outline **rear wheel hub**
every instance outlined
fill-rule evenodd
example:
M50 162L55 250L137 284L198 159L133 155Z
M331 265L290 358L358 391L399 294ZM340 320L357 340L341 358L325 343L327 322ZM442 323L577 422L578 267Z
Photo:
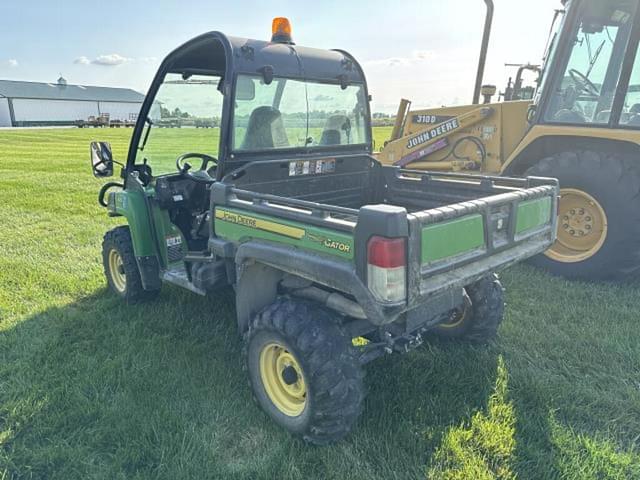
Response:
M576 263L590 258L601 249L606 239L608 227L606 214L603 208L597 200L587 193L576 189L561 189L560 194L558 237L556 243L545 253L550 259L565 263Z
M293 417L299 416L305 410L307 399L307 392L306 385L301 367L297 359L285 346L276 343L272 343L265 346L260 353L260 373L262 382L269 399L283 414Z

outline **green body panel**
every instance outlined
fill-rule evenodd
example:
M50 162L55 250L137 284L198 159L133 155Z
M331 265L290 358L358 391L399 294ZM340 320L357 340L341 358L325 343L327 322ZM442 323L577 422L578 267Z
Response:
M135 254L137 256L159 256L160 264L163 268L168 267L167 240L181 245L183 255L186 250L186 242L179 229L170 220L168 212L152 206L151 211L152 218L150 220L145 197L151 197L154 193L152 188L145 190L128 190L115 192L115 213L126 217L129 225ZM154 240L154 231L157 235L159 246Z
M422 263L426 264L476 250L485 246L483 218L481 215L470 215L465 217L447 222L429 225L422 229L421 246L421 255Z
M125 190L114 193L115 199L115 213L126 217L130 230L132 238L134 250L136 256L153 256L157 255L157 249L154 243L146 206L145 193L142 191Z
M351 261L354 257L353 236L323 228L316 227L241 210L223 207L216 207L214 229L217 236L239 243L253 239L272 241L336 256Z
M165 268L172 263L182 263L180 259L170 262L168 255L168 242L174 244L175 248L180 248L184 257L187 250L187 245L186 241L178 227L171 222L168 211L156 207L152 207L152 212L153 220L158 239L160 254L161 265Z
M545 197L539 199L527 201L522 203L518 206L516 228L516 233L519 234L539 227L548 224L551 218L551 197Z

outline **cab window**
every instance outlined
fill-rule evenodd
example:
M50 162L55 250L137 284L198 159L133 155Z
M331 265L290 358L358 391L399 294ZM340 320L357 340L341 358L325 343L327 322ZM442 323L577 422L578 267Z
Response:
M233 150L238 151L260 151L273 149L335 147L367 143L367 117L364 85L345 85L291 79L275 78L268 84L260 77L240 75L236 83L235 105L233 123Z
M267 84L260 77L240 76L237 83L234 117L234 150L256 150L305 147L307 137L306 98L306 88L304 82L290 79L275 79Z
M194 75L184 79L182 74L168 73L158 91L149 114L146 128L142 135L136 158L136 164L148 163L154 176L177 172L176 160L181 154L193 152L206 154L217 157L219 148L219 130L223 101L223 96L219 90L220 77L214 76Z
M614 0L606 2L584 2L581 7L572 45L564 73L556 82L549 108L545 114L545 120L556 123L583 124L583 123L605 125L609 123L613 103L621 72L622 65L636 11L638 0Z
M620 124L626 126L637 128L640 128L640 49L639 47L635 60L628 88L626 93L623 111L620 118Z

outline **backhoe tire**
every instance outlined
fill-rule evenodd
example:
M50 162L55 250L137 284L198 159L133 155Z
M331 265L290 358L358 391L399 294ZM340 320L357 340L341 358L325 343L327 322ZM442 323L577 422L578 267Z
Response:
M463 307L453 312L449 320L429 332L443 339L455 339L478 344L487 343L495 338L499 327L504 317L504 290L497 276L493 274L465 287L465 301Z
M312 303L281 297L261 311L253 320L245 337L246 360L250 383L257 403L275 422L293 434L312 444L323 445L335 442L348 434L360 414L365 393L363 381L364 373L350 338L342 329L333 313Z
M574 279L595 280L618 279L634 273L640 268L640 160L629 156L583 150L572 152L565 152L543 159L526 172L527 176L555 177L560 181L561 196L558 223L558 240L548 251L531 259L531 263L555 274Z
M143 287L135 256L129 226L120 226L106 233L104 237L102 247L103 267L110 289L129 304L133 304L154 299L158 296L160 290L146 291Z

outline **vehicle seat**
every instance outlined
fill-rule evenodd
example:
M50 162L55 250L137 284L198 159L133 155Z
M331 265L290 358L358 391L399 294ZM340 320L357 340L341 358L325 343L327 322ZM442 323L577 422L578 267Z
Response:
M621 123L625 123L630 126L640 126L640 104L634 104L629 110L628 114L630 118L629 118L627 122L623 122L621 118Z
M596 118L595 123L605 124L609 123L611 115L611 110L604 110L597 114ZM633 112L621 112L620 123L622 124L628 124L633 115Z
M253 110L250 116L244 140L242 146L242 150L257 150L273 148L281 148L288 147L289 143L280 111L274 108L267 106L261 106Z
M320 141L320 145L326 146L339 145L346 145L351 143L351 124L349 118L345 115L333 115L327 119Z
M563 109L556 113L554 117L554 121L558 122L567 123L586 123L586 120L583 115L573 110Z
M611 114L611 110L603 110L597 114L595 119L595 123L602 123L600 124L608 123L610 119Z

